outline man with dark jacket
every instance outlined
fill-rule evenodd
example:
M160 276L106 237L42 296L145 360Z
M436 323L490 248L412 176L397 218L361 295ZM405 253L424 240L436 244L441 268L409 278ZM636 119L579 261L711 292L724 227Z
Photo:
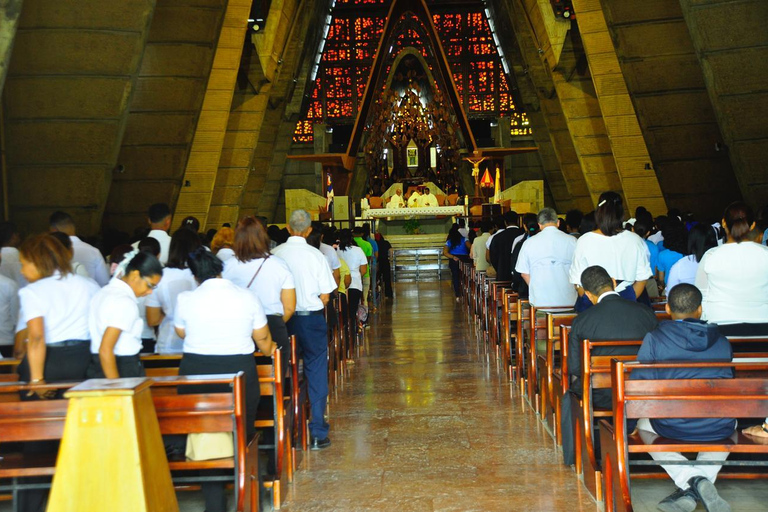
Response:
M657 328L646 336L638 353L638 361L647 363L675 361L720 362L732 360L732 348L728 339L721 335L716 325L699 320L702 313L702 294L695 286L688 284L679 284L670 291L666 308L673 320L660 323ZM677 491L660 502L657 508L666 512L692 512L700 500L708 512L730 512L731 508L719 495L713 484L722 465L661 465L678 487ZM650 419L638 420L637 429L642 439L649 444L658 436L692 442L716 441L732 436L736 427L736 420L731 418L696 418ZM732 368L670 368L654 370L640 370L632 372L631 379L712 379L733 378ZM696 461L722 461L728 457L728 452L700 452ZM688 460L681 453L650 453L657 460Z
M493 236L491 243L489 247L490 262L496 271L496 279L500 281L511 281L514 268L512 265L512 250L515 239L524 232L517 225L519 217L517 213L511 210L504 213L504 221L506 228Z
M658 322L655 313L648 307L640 303L624 299L614 291L616 283L602 266L591 266L584 270L581 276L582 285L589 300L594 306L579 314L573 322L568 343L568 367L569 391L564 395L561 405L561 426L564 463L568 465L574 464L574 426L572 412L572 401L582 399L582 343L586 338L593 341L608 340L639 340L656 327ZM593 405L598 408L612 408L611 390L607 389L593 390L592 399ZM593 355L633 355L637 353L637 345L627 347L602 347L594 350Z

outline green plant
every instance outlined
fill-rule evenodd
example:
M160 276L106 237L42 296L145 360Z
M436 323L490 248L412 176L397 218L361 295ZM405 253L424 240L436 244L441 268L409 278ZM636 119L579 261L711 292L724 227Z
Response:
M417 233L420 227L420 223L418 219L412 218L406 221L403 226L404 231L410 235Z

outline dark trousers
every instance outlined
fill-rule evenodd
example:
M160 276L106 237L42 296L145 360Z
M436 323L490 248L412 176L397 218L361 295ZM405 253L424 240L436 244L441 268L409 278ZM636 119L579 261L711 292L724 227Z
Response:
M1 355L6 358L12 358L13 356L14 345L12 344L10 345L6 345L0 346L0 355Z
M246 431L249 438L255 433L255 421L260 395L260 390L255 360L252 354L215 356L184 353L179 368L179 375L209 375L244 372L246 384L245 408L246 414ZM203 482L201 486L205 501L206 512L226 512L225 484L221 482ZM179 389L179 394L187 394L225 392L231 392L231 388L226 385L220 386L211 385L207 386L184 386ZM223 474L221 471L214 474Z
M47 383L73 381L83 381L86 377L86 372L90 362L90 342L85 340L75 344L66 346L47 346L44 368L44 377ZM18 501L18 510L22 512L36 512L41 511L49 491L45 490L20 491ZM36 442L24 443L23 452L27 455L36 455L58 451L58 442L44 442ZM27 382L31 380L28 360L26 355L18 367L19 381ZM23 481L30 483L39 483L48 481L44 478L33 477ZM38 400L36 396L28 397L23 393L20 400ZM63 390L57 394L56 398L63 398Z
M453 259L449 260L449 267L451 271L452 277L452 282L454 293L457 298L461 296L461 290L460 275L459 262Z
M115 356L119 378L127 378L144 377L146 374L142 363L138 354L131 356ZM97 378L101 379L106 378L98 354L92 354L90 366L87 371L87 378Z
M290 341L287 326L280 315L267 315L268 327L273 340L281 351L282 357L282 375L286 376L286 371L290 362ZM284 378L284 384L288 383ZM288 388L284 387L284 391Z
M323 314L314 314L306 316L293 316L288 323L289 333L296 335L303 354L305 375L307 380L311 412L309 427L311 435L318 439L325 439L328 435L330 427L324 418L328 395L328 350L327 325Z
M384 293L385 297L392 298L393 296L392 280L391 269L389 261L380 262L378 270L378 276L383 283Z
M575 439L575 422L574 409L578 404L580 397L571 391L567 391L564 395L562 400L560 414L561 438L564 464L569 466L575 464L575 444L581 440ZM611 390L607 389L593 390L593 406L599 408L612 408ZM595 449L599 451L599 436L595 430Z

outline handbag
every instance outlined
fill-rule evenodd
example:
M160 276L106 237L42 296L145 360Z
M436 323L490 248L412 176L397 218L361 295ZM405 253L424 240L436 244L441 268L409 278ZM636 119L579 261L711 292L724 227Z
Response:
M366 323L368 319L368 309L365 305L361 304L358 307L356 315L359 322L364 323Z
M234 457L234 445L233 434L230 432L216 432L214 433L194 433L188 434L185 454L187 459L197 461Z

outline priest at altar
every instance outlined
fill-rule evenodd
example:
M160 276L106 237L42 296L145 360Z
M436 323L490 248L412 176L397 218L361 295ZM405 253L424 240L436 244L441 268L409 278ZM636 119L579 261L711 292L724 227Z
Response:
M421 200L421 194L417 191L419 190L413 190L413 191L408 199L407 204L409 208L413 208L421 206L420 202Z
M435 207L440 206L436 197L433 193L431 193L429 188L424 188L424 194L420 196L418 201L417 206L422 207Z
M391 209L400 208L405 208L405 203L402 197L402 190L399 188L397 188L387 204L387 208Z

